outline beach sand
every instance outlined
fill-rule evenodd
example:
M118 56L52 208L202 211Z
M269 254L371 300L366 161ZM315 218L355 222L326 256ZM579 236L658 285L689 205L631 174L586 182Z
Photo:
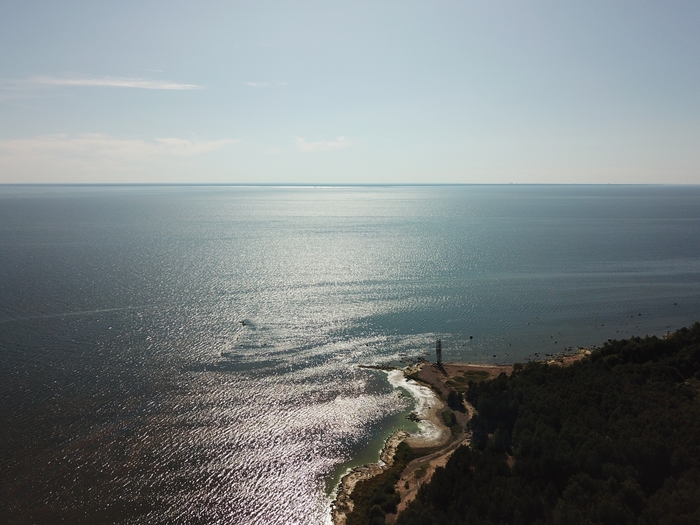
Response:
M388 438L381 451L379 462L354 468L341 479L337 494L331 509L333 525L345 525L347 514L353 510L352 492L359 481L373 477L382 472L392 465L395 452L400 442L405 440L413 449L430 449L444 445L451 438L451 432L444 424L440 415L445 405L429 387L407 378L402 370L395 369L387 371L389 381L392 386L406 390L414 397L416 406L414 412L420 419L417 423L419 428L418 432L410 434L404 431L397 431Z
M410 375L421 381L430 385L441 397L446 398L449 392L450 388L447 384L448 381L456 376L472 373L481 380L492 379L503 373L510 375L513 369L513 365L483 365L452 363L445 363L441 368L435 364L425 363L413 374Z
M332 521L334 525L346 525L346 515L353 510L352 494L357 482L377 475L393 464L393 457L400 442L405 440L420 456L409 463L402 473L396 489L402 498L397 508L399 514L414 499L421 485L429 481L437 468L445 465L454 451L460 446L470 444L470 434L464 430L470 418L476 413L474 407L464 401L465 412L454 411L457 421L463 430L455 437L444 423L440 414L446 406L443 401L455 384L463 384L471 378L478 381L492 379L503 373L510 375L513 371L513 365L486 365L447 363L442 366L430 363L423 363L403 369L378 368L387 371L389 382L395 387L409 391L415 400L416 406L414 411L419 418L419 431L411 434L401 431L392 434L385 443L378 463L354 468L341 479L338 494L332 505ZM589 350L581 349L577 354L544 361L548 364L558 366L567 366L590 354ZM392 523L397 519L397 514L387 515L387 522Z
M396 388L401 388L410 392L415 401L414 413L419 417L418 426L420 431L408 435L405 440L412 448L417 449L437 447L444 445L450 438L451 434L450 429L445 426L440 413L445 407L444 403L431 388L412 379L407 379L403 370L393 370L388 373L390 383Z

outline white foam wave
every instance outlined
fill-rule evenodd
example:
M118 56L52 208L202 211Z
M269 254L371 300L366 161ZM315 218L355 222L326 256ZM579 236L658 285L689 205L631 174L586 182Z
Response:
M433 391L429 388L411 379L407 379L402 370L392 370L388 372L388 379L391 385L395 388L400 388L409 392L415 401L415 405L414 412L419 416L420 420L418 423L419 431L413 436L429 441L439 440L442 435L442 430L429 419L429 413L432 408L439 407L442 403Z

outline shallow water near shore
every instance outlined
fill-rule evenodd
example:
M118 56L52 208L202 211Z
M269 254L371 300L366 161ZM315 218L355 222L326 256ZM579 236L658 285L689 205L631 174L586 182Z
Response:
M12 523L228 523L314 524L328 522L330 488L348 466L376 460L383 440L412 411L413 401L391 386L383 372L358 368L358 364L401 364L411 358L433 356L435 339L442 338L444 361L514 362L637 334L661 334L696 321L700 306L700 187L291 187L17 187L0 187L0 415L5 423L0 433L1 503Z
M326 493L330 501L335 497L340 482L343 476L350 472L353 468L378 462L380 454L388 438L401 429L412 434L421 430L418 424L406 418L415 409L415 401L410 397L410 393L405 391L405 399L407 408L383 420L381 427L374 431L365 444L357 448L351 459L338 465L327 479L326 486Z

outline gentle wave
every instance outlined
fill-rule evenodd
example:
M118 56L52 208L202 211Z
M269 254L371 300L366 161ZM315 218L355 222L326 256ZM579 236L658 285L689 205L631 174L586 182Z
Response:
M131 523L209 522L224 523L318 524L328 519L329 485L351 464L374 461L385 436L405 422L409 401L397 389L409 392L420 417L419 434L434 436L426 410L436 402L430 391L401 377L358 368L359 364L395 364L432 356L435 339L442 338L444 360L476 362L515 361L635 334L660 334L696 320L700 300L700 189L497 187L400 188L335 188L214 188L51 189L0 189L0 323L0 414L8 430L0 435L3 508L14 508L16 521L32 522L37 509L55 509L56 520Z

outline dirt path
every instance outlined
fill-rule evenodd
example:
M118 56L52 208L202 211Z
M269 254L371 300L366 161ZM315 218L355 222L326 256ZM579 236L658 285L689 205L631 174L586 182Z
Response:
M382 452L380 463L355 468L343 478L332 511L334 525L345 525L347 515L353 508L351 494L358 481L377 475L393 462L393 455L399 443L404 439L418 453L424 454L410 462L403 471L395 488L401 497L397 514L387 514L387 523L394 523L398 515L414 500L421 485L430 481L436 469L445 466L450 457L459 446L469 444L471 435L464 430L453 439L449 439L449 432L442 422L441 413L450 390L464 391L470 381L481 381L495 378L502 373L509 375L513 372L513 365L484 365L449 363L439 367L435 364L425 363L404 369L406 376L429 386L439 399L434 399L422 417L432 422L439 431L431 437L412 435L402 432L395 433L387 442ZM467 424L476 412L473 406L464 401L465 412L455 411L455 416L461 428L465 429ZM568 366L591 352L583 350L576 354L546 361L551 365Z
M429 385L444 401L450 390L465 390L469 380L480 381L494 378L503 373L510 374L514 368L510 365L480 365L451 363L445 364L441 367L427 363L418 368L411 370L411 376L419 381ZM416 496L419 489L422 484L430 481L437 467L444 467L452 454L460 445L469 445L471 435L464 430L455 439L437 450L420 457L409 463L402 473L396 487L397 491L402 498L398 506L398 514L387 515L387 523L394 523L399 515ZM456 411L455 416L461 428L465 429L468 422L475 413L475 407L464 401L465 412Z
M435 452L418 458L410 462L404 470L396 486L396 491L400 494L401 500L398 506L398 513L402 512L410 502L414 500L421 485L426 482L430 481L437 467L444 467L452 454L459 446L469 443L470 436L466 433L462 433L456 440L445 447ZM387 523L395 523L398 514L387 515Z
M421 485L429 481L437 468L445 466L453 452L460 446L464 444L469 444L470 434L463 430L456 438L436 450L411 461L404 470L396 486L396 490L401 498L397 514L387 515L387 523L394 523L399 515L416 496ZM456 384L454 379L461 379L470 374L477 380L481 380L497 377L501 372L509 373L513 370L511 366L490 365L486 366L459 364L445 364L442 368L432 364L425 364L418 369L414 369L411 376L422 382L427 384L444 400L452 387ZM455 416L461 428L465 429L468 422L475 412L474 407L465 402L465 412L456 411Z

